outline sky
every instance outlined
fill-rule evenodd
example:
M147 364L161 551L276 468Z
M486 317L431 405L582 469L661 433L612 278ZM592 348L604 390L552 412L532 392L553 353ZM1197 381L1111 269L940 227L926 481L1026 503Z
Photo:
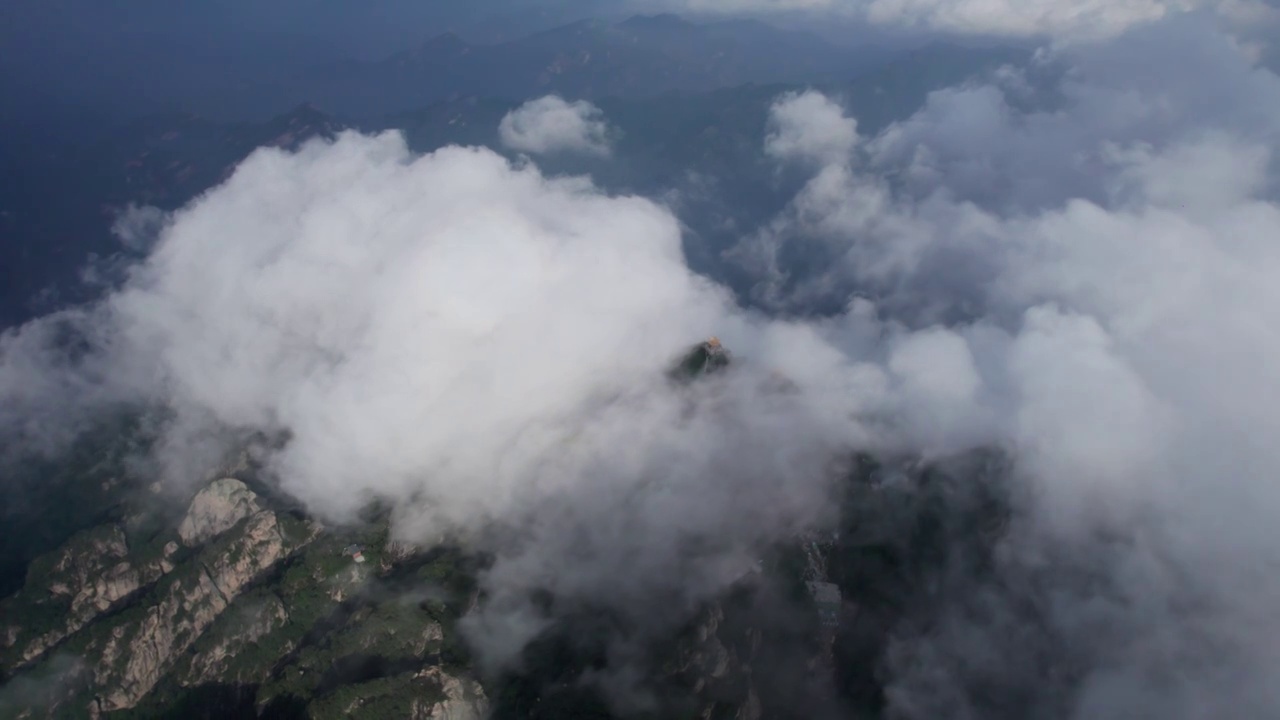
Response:
M727 289L689 269L682 252L680 217L661 199L612 195L585 178L544 175L538 157L574 151L609 157L609 118L591 104L548 96L516 109L494 129L514 158L485 147L449 147L418 157L395 131L255 152L225 182L170 216L143 215L121 225L154 247L121 289L98 302L0 335L0 428L11 447L58 448L86 417L123 404L154 404L170 413L155 460L166 483L190 483L227 444L254 430L289 434L268 467L278 486L324 520L347 521L372 498L393 502L397 536L424 544L457 537L497 556L482 581L492 600L468 622L482 662L500 668L552 620L533 600L533 588L610 606L636 623L674 623L742 577L762 549L832 525L833 468L855 451L940 459L983 447L1010 455L1019 500L992 579L976 580L938 613L934 633L896 637L885 675L894 718L986 717L978 687L1022 682L1043 692L1049 717L1268 717L1280 712L1280 534L1279 435L1280 277L1280 76L1266 66L1268 8L1234 2L1190 12L1154 1L1035 4L877 1L856 8L874 22L922 23L941 29L1045 36L1043 49L1030 64L932 94L921 109L873 136L858 132L858 108L810 89L778 95L757 148L762 161L809 178L781 214L744 233L726 257L756 278L757 310L741 307ZM684 348L714 334L734 353L735 371L691 388L671 386L663 372ZM1051 675L1027 677L1026 660L1049 647L1061 662ZM68 358L57 340L68 325L84 335L86 350ZM803 310L836 301L844 311L815 319ZM1028 602L1042 613L1033 628L1018 613Z

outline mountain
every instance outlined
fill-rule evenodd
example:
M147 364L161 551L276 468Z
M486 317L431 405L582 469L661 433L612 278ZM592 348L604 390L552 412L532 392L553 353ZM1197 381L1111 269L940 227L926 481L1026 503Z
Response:
M20 591L0 600L0 716L7 718L410 718L418 720L629 718L808 719L841 706L859 717L875 717L885 704L879 671L891 656L898 631L922 626L940 600L957 591L957 567L979 577L1003 531L1007 507L1000 492L1001 461L982 453L923 464L909 459L854 458L838 494L842 519L835 534L800 536L761 551L756 564L720 595L685 612L683 623L638 627L604 607L539 600L555 610L512 668L486 669L475 662L464 628L466 616L487 600L478 580L492 558L459 544L411 545L390 534L391 508L371 504L354 524L326 527L274 490L250 448L214 468L178 505L139 473L112 465L109 448L139 434L120 428L97 446L99 464L79 453L54 464L75 475L60 490L75 495L92 490L104 512L28 564ZM705 371L733 372L736 364L713 339L675 356L675 382L699 382ZM591 681L612 672L653 692L647 704L621 703L609 683ZM619 638L641 653L612 657L609 643Z
M220 478L194 495L184 516L162 523L148 517L140 500L124 506L116 519L81 531L56 550L32 563L22 591L0 603L0 665L11 687L40 684L40 690L15 699L0 693L0 712L6 717L97 717L131 709L134 717L195 717L180 710L184 703L204 717L229 717L261 707L269 716L294 703L310 704L310 717L482 718L485 691L462 667L454 624L470 601L465 558L444 548L425 552L399 547L387 540L385 522L353 532L329 531L276 505L235 478ZM429 581L454 594L446 600L411 604L376 601L371 585ZM346 549L357 542L369 559L358 564ZM243 703L243 687L253 688Z
M0 84L9 99L4 114L23 114L31 96L46 92L93 108L97 116L121 122L151 113L187 109L229 120L246 118L239 108L225 104L245 87L280 81L340 55L324 44L292 33L261 33L239 29L232 39L199 26L162 32L142 29L103 28L85 21L43 35L30 25L32 19L22 16L0 32L0 41L6 48L5 62L0 65ZM288 106L277 106L272 112L283 112Z
M268 121L227 123L187 112L156 115L120 126L105 125L83 112L55 114L62 121L6 126L17 141L0 149L0 233L15 240L0 248L0 263L13 268L12 281L0 289L0 328L42 312L93 297L101 285L80 282L86 261L99 266L114 256L133 257L109 232L116 215L129 204L175 209L224 178L254 147L291 146L310 137L331 135L345 126L365 130L403 129L413 151L427 152L448 144L497 145L497 124L519 101L466 93L364 121L341 121L311 104L300 104ZM752 83L702 92L597 100L610 124L620 131L613 161L549 157L539 162L548 173L588 173L607 190L657 197L677 193L682 199L689 259L695 268L733 284L732 269L721 265L718 252L738 239L739 228L756 226L777 212L797 188L782 182L761 151L769 106L778 95L805 85ZM935 45L904 54L895 62L816 86L838 97L858 116L860 131L871 135L920 106L929 92L1022 57L1022 51ZM767 26L743 22L704 27L662 16L627 21L639 34L698 37L730 27L732 37L776 32ZM432 52L466 63L470 46L455 36L443 36L431 44ZM586 23L552 32L592 36L631 32L615 26ZM540 42L555 47L545 34Z
M81 281L85 267L128 251L110 232L116 217L128 205L149 205L174 210L204 190L222 181L239 161L258 146L292 147L310 137L333 134L342 125L310 106L304 105L262 123L220 123L188 112L156 115L121 126L108 126L87 118L69 124L74 131L53 132L44 124L27 127L10 126L17 141L0 154L0 230L7 239L0 262L11 270L10 281L0 288L0 326L6 326L51 309L90 298L99 288Z
M839 48L811 35L746 21L696 24L673 15L636 16L617 24L588 19L518 39L491 45L471 44L452 32L440 35L413 49L373 63L350 61L318 67L282 82L254 88L232 102L239 105L308 101L341 116L365 118L412 109L459 94L521 100L549 93L592 98L608 96L639 99L671 92L695 93L752 82L806 82L849 77L872 64L871 54Z

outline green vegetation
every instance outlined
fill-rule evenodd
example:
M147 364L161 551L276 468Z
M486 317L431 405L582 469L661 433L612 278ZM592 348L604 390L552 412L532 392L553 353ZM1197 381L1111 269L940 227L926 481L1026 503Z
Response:
M122 412L102 419L85 432L63 453L54 459L32 456L8 462L0 468L5 480L8 504L0 510L0 523L5 529L0 535L0 596L8 595L21 587L29 574L23 571L33 560L58 548L82 530L122 519L127 503L140 491L130 471L130 461L146 451L150 440L137 413ZM67 345L75 345L75 338L67 338Z
M342 629L315 644L305 646L263 684L258 696L259 703L264 705L280 695L306 699L322 694L327 687L365 675L379 676L389 667L412 667L424 665L425 656L414 651L432 644L429 621L407 617L395 619L382 618L369 627L362 625L366 618L356 615L348 621Z
M342 686L329 695L310 704L308 710L312 720L383 720L389 718L408 718L413 716L414 706L430 705L446 699L439 682L430 677L424 677L414 673L404 673L393 677L381 678L363 683Z
M218 676L205 679L233 685L255 685L265 680L280 657L292 649L291 639L287 633L279 632L289 621L283 601L268 588L256 588L238 598L191 647L178 662L173 675L184 685L198 684L202 679L199 674L204 668L197 665L197 660L207 657L212 652L228 653L223 671Z
M729 366L730 362L728 353L719 345L718 341L708 341L697 345L682 356L669 373L670 377L677 381L690 381L706 375L720 371Z

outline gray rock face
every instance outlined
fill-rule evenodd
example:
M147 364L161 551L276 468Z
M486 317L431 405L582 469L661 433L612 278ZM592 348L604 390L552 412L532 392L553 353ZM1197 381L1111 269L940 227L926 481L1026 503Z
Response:
M418 547L410 543L394 539L389 539L384 548L384 563L389 566L403 562L421 550Z
M229 612L227 616L234 621L236 629L220 637L192 657L180 673L179 684L189 687L209 683L234 681L245 682L250 678L233 677L231 667L235 657L272 632L284 626L288 619L288 614L283 602L272 594L262 603Z
M262 510L258 497L241 481L231 478L224 478L213 482L195 496L178 530L182 542L189 547L198 546L229 530L242 520Z
M76 536L62 547L33 564L23 591L0 606L5 616L16 617L34 608L47 608L45 615L53 614L58 617L44 627L12 625L0 630L0 639L9 650L7 665L18 665L32 662L137 591L151 584L174 568L170 559L177 550L176 543L167 544L161 556L143 560L131 557L125 534L121 527L113 524L101 526Z
M0 606L0 660L32 682L40 682L65 658L76 660L64 681L21 711L42 718L56 711L97 718L155 703L157 708L188 689L213 684L259 686L260 699L271 689L273 667L299 649L302 638L345 599L358 598L358 609L338 628L325 630L324 643L303 647L316 662L290 661L307 672L300 685L318 719L350 717L354 707L364 716L479 720L487 715L488 705L482 685L464 674L455 677L434 666L446 642L445 608L362 596L371 578L396 562L411 559L420 549L387 541L385 534L352 538L372 549L370 563L355 563L342 548L351 542L341 532L330 534L314 522L274 512L239 480L223 479L198 492L178 526L126 522L91 529L35 563L26 588ZM336 659L374 655L419 667L393 676L341 687L341 691L315 698L315 685ZM262 581L305 546L296 566Z
M412 720L481 720L488 715L488 701L482 687L474 679L449 675L437 668L429 668L420 673L422 677L432 679L439 682L444 699L433 701L415 700L412 707Z
M345 720L349 718L394 718L408 720L481 720L488 716L489 706L487 698L479 683L467 676L456 676L446 673L436 666L343 688L309 704L307 711L312 720Z
M283 559L294 550L282 535L276 515L268 511L259 511L251 516L234 532L208 548L155 592L154 602L117 620L107 632L89 644L84 655L92 663L94 683L100 693L95 700L95 711L102 712L131 708L149 692L167 671L179 654L183 653L254 579Z

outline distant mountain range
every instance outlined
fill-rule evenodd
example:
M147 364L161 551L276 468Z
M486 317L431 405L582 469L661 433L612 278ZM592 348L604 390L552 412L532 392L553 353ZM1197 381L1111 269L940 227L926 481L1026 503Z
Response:
M696 24L673 15L636 16L617 24L596 20L584 20L522 38L496 44L473 44L450 32L436 37L417 47L376 62L349 61L317 67L283 80L250 87L229 100L233 107L267 109L271 104L311 102L330 112L349 117L368 117L416 108L460 93L519 100L554 92L579 97L643 98L670 92L695 93L747 83L802 82L847 79L872 66L884 52L840 48L807 33L779 29L760 22L742 21Z
M673 15L637 16L622 22L584 19L530 35L486 33L468 40L452 32L438 34L408 50L355 56L300 34L245 30L230 41L212 29L208 38L192 27L171 35L153 30L79 27L76 36L53 45L9 27L0 32L12 52L0 66L0 94L8 100L0 125L16 121L48 123L55 105L81 106L111 123L158 112L188 111L225 121L269 118L305 101L338 115L363 118L415 108L461 93L517 100L551 92L588 96L642 97L670 91L695 92L750 82L810 81L842 77L887 55L883 50L847 50L811 35L747 20L698 24ZM14 23L35 22L20 12L8 14Z
M118 213L129 205L151 205L172 210L184 204L204 190L225 180L237 163L256 148L268 145L291 147L316 136L331 135L342 125L309 105L303 105L263 123L220 123L185 112L152 116L120 128L103 129L84 119L81 132L26 136L40 139L0 150L0 254L0 264L9 274L0 288L0 329L57 308L89 299L101 290L97 283L110 281L111 257L126 251L110 233ZM81 282L86 265L92 265L94 282Z
M806 35L748 21L700 25L665 15L633 18L619 24L583 21L500 45L473 45L454 35L443 35L414 50L374 63L353 63L306 73L289 86L254 89L261 107L291 103L268 121L230 122L192 111L157 114L119 126L95 118L90 108L45 103L46 120L22 123L0 115L0 131L15 141L0 148L0 265L12 270L0 291L0 328L93 296L101 287L80 282L85 262L97 256L98 281L110 279L110 257L124 251L109 231L117 212L131 203L175 209L226 177L240 159L261 145L287 146L349 126L364 130L403 129L414 151L426 152L447 144L496 145L498 121L523 100L553 92L594 101L621 133L613 162L547 158L539 163L547 172L588 172L606 189L658 197L675 191L683 198L689 260L699 271L714 272L718 249L735 239L736 228L750 227L777 211L795 189L781 186L761 151L769 103L785 90L814 85L841 98L858 117L860 130L870 134L919 108L928 92L1025 55L1017 49L977 49L939 43L875 61Z

